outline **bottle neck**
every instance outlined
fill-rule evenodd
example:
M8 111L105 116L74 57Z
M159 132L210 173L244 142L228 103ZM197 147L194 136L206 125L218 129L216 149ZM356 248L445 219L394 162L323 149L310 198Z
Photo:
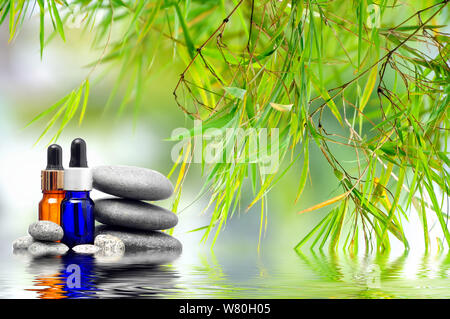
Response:
M65 191L63 190L43 190L42 192L43 194L54 195L64 195L65 193Z
M89 197L90 191L71 191L67 190L64 197L69 198L86 199L90 198Z

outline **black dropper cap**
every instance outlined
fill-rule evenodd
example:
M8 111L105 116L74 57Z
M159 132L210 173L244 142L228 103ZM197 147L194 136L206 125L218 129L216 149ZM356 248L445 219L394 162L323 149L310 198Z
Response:
M80 138L77 138L72 141L71 146L71 157L69 165L69 167L88 167L87 164L86 148L86 144L84 140Z
M63 170L62 161L62 148L57 144L53 144L48 147L47 152L47 163L46 170Z

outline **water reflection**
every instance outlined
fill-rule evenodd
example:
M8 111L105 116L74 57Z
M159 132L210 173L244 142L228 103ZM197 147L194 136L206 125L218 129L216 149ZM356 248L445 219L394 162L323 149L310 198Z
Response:
M103 256L96 259L97 284L102 291L100 297L119 297L123 298L150 297L155 298L163 294L171 294L175 289L176 281L179 276L177 271L171 266L167 264L173 261L179 257L180 251L155 251L153 252L131 252L127 253L118 260L111 262Z
M62 267L59 276L63 282L63 287L64 295L68 298L94 298L98 290L97 283L97 276L95 272L95 262L94 257L90 255L78 254L71 252L69 252L62 256Z
M35 292L37 298L144 298L302 298L450 298L450 254L432 255L416 255L405 252L398 255L388 254L373 254L354 255L342 253L315 251L297 252L290 250L277 252L280 257L275 258L273 253L257 255L223 252L197 251L197 256L189 254L188 258L179 258L180 252L127 252L124 256L80 255L68 254L60 256L33 258L25 254L21 255L26 265L25 271L32 276L32 287L25 290ZM74 287L72 276L74 272L70 265L78 265L81 273L79 285Z
M175 289L175 281L179 274L168 265L163 265L171 262L180 256L180 252L171 251L131 252L124 255L114 256L78 254L71 252L61 256L50 256L34 257L25 250L15 250L13 254L20 257L27 263L26 270L33 278L33 287L24 290L38 293L36 298L47 299L81 298L128 297L154 297Z
M354 298L422 298L426 297L443 298L450 295L449 269L450 265L450 252L446 255L441 254L435 255L425 254L418 258L414 258L406 251L402 254L395 257L387 253L369 254L361 255L341 254L331 251L326 253L310 251L306 253L296 252L300 260L331 286L341 282L339 286L348 288L349 297Z
M22 257L29 257L29 263L26 270L34 275L34 281L33 279L34 288L25 289L28 291L35 291L40 299L62 299L67 297L63 288L64 282L60 275L60 270L62 266L61 256L49 256L36 258L30 255L28 256L23 251L19 251L19 253L15 252L16 254L20 254Z

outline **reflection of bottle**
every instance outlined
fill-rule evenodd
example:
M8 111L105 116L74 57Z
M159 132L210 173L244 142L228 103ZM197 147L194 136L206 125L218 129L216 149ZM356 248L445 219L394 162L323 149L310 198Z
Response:
M93 297L98 290L96 286L95 266L94 261L94 257L90 255L78 254L70 252L62 256L63 266L60 276L62 280L62 286L63 294L68 298L86 298Z
M62 164L62 150L60 146L56 144L51 144L47 150L47 165L45 169L41 171L41 188L43 193L43 197L39 204L39 220L48 220L58 224L60 224L60 213L61 203L64 198L65 193L63 189L64 177L64 172Z
M37 258L33 258L28 265L27 272L34 277L33 280L33 288L27 288L24 290L28 291L35 292L38 299L59 299L66 298L63 288L64 282L60 274L62 265L60 256L46 256L48 257Z
M49 275L45 277L39 277L35 279L34 284L37 288L35 289L26 289L29 291L36 291L39 299L62 299L67 297L64 295L63 284L63 280L59 276L59 274L52 274L54 275Z
M81 244L92 244L94 241L94 203L88 194L92 188L92 171L87 167L86 144L84 140L78 138L72 141L71 148L71 158L69 168L65 169L64 189L66 192L65 197L61 204L61 225L64 231L64 235L62 242L71 247Z

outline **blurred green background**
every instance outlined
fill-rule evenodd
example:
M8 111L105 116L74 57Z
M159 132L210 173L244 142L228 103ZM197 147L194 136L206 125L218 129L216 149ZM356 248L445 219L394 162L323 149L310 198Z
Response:
M0 26L0 128L2 136L0 150L1 172L0 196L2 225L9 236L23 233L29 223L37 218L37 204L40 198L40 171L45 165L45 149L53 131L34 145L45 127L47 119L42 119L25 128L26 124L38 114L81 83L90 69L87 65L97 58L99 53L90 47L89 33L83 33L77 28L67 28L67 42L55 37L47 46L42 62L39 55L38 28L38 16L33 16L23 26L18 37L8 45L8 31L6 25ZM92 81L88 109L84 122L80 125L72 120L64 130L58 142L64 149L64 163L68 163L68 146L74 137L83 137L88 141L90 165L113 164L134 165L148 167L167 174L172 166L170 152L175 143L163 140L169 137L174 129L180 127L192 128L192 124L174 102L172 91L184 66L175 60L167 66L168 59L174 59L163 52L155 61L157 73L151 76L144 89L143 103L135 124L132 110L126 110L119 116L116 111L124 93L119 90L118 102L112 104L113 112L104 112L104 107L116 79L117 74L112 71L98 81ZM301 167L294 166L290 174L286 174L269 195L268 228L263 240L263 250L272 245L291 249L313 225L322 218L327 208L298 216L296 212L336 195L336 185L332 170L316 146L311 148L311 176L300 202L294 204ZM247 214L244 207L229 222L219 238L218 245L230 245L235 241L256 248L259 228L259 207L255 206ZM193 205L181 212L179 225L174 234L198 241L200 234L185 232L208 224L208 212L200 214L208 199L207 194ZM193 163L184 186L180 210L191 204L200 190L204 179L201 175L200 164ZM411 214L412 219L407 232L420 234L420 228L414 221L415 214ZM248 204L254 197L248 184L241 202ZM423 243L419 234L416 239L412 238L412 247L419 249ZM346 151L337 147L336 151L339 156L348 157ZM172 176L172 182L176 183L176 176ZM94 191L93 197L102 195ZM105 71L100 66L98 73Z
M40 171L45 165L45 150L52 133L34 145L45 127L47 119L42 119L28 127L24 128L29 121L79 84L84 78L89 69L84 67L96 57L88 45L90 41L76 29L68 29L66 44L56 37L48 46L41 62L39 55L39 44L36 37L37 17L33 17L22 29L19 37L9 44L6 26L1 27L0 79L1 154L1 188L2 218L8 221L7 231L16 235L23 233L29 223L37 218L37 204L40 199ZM144 106L140 109L136 125L134 125L133 112L124 112L120 117L114 112L102 112L115 80L114 74L104 77L101 82L91 84L91 92L86 116L81 126L73 120L64 130L58 142L64 149L64 164L68 163L68 151L71 140L78 136L87 139L89 155L89 165L116 164L141 166L151 168L167 174L173 165L170 152L175 143L163 140L169 137L174 129L180 127L190 128L192 124L174 102L172 92L183 67L175 62L172 67L151 78L145 88ZM335 185L328 184L332 171L322 170L320 164L325 160L313 149L315 165L311 167L314 178L313 188L308 187L301 203L294 205L298 176L291 174L287 175L273 191L270 198L269 226L264 243L275 241L291 249L309 226L321 216L320 212L296 217L295 212L325 198L332 192ZM231 219L225 230L220 236L222 243L227 245L234 239L256 249L259 227L259 207L254 207L246 214L244 206L240 214ZM207 224L208 216L200 214L208 199L206 194L201 200L182 212L175 234L180 234L184 232ZM193 163L184 187L180 208L187 206L195 199L202 186L200 164ZM243 203L249 203L252 199L251 188L247 187ZM165 57L161 56L156 63L166 64ZM197 238L201 234L191 233L191 237ZM314 194L313 189L321 190L320 194ZM172 176L172 183L176 183L176 176ZM102 195L94 191L93 197ZM116 100L121 100L120 94Z

